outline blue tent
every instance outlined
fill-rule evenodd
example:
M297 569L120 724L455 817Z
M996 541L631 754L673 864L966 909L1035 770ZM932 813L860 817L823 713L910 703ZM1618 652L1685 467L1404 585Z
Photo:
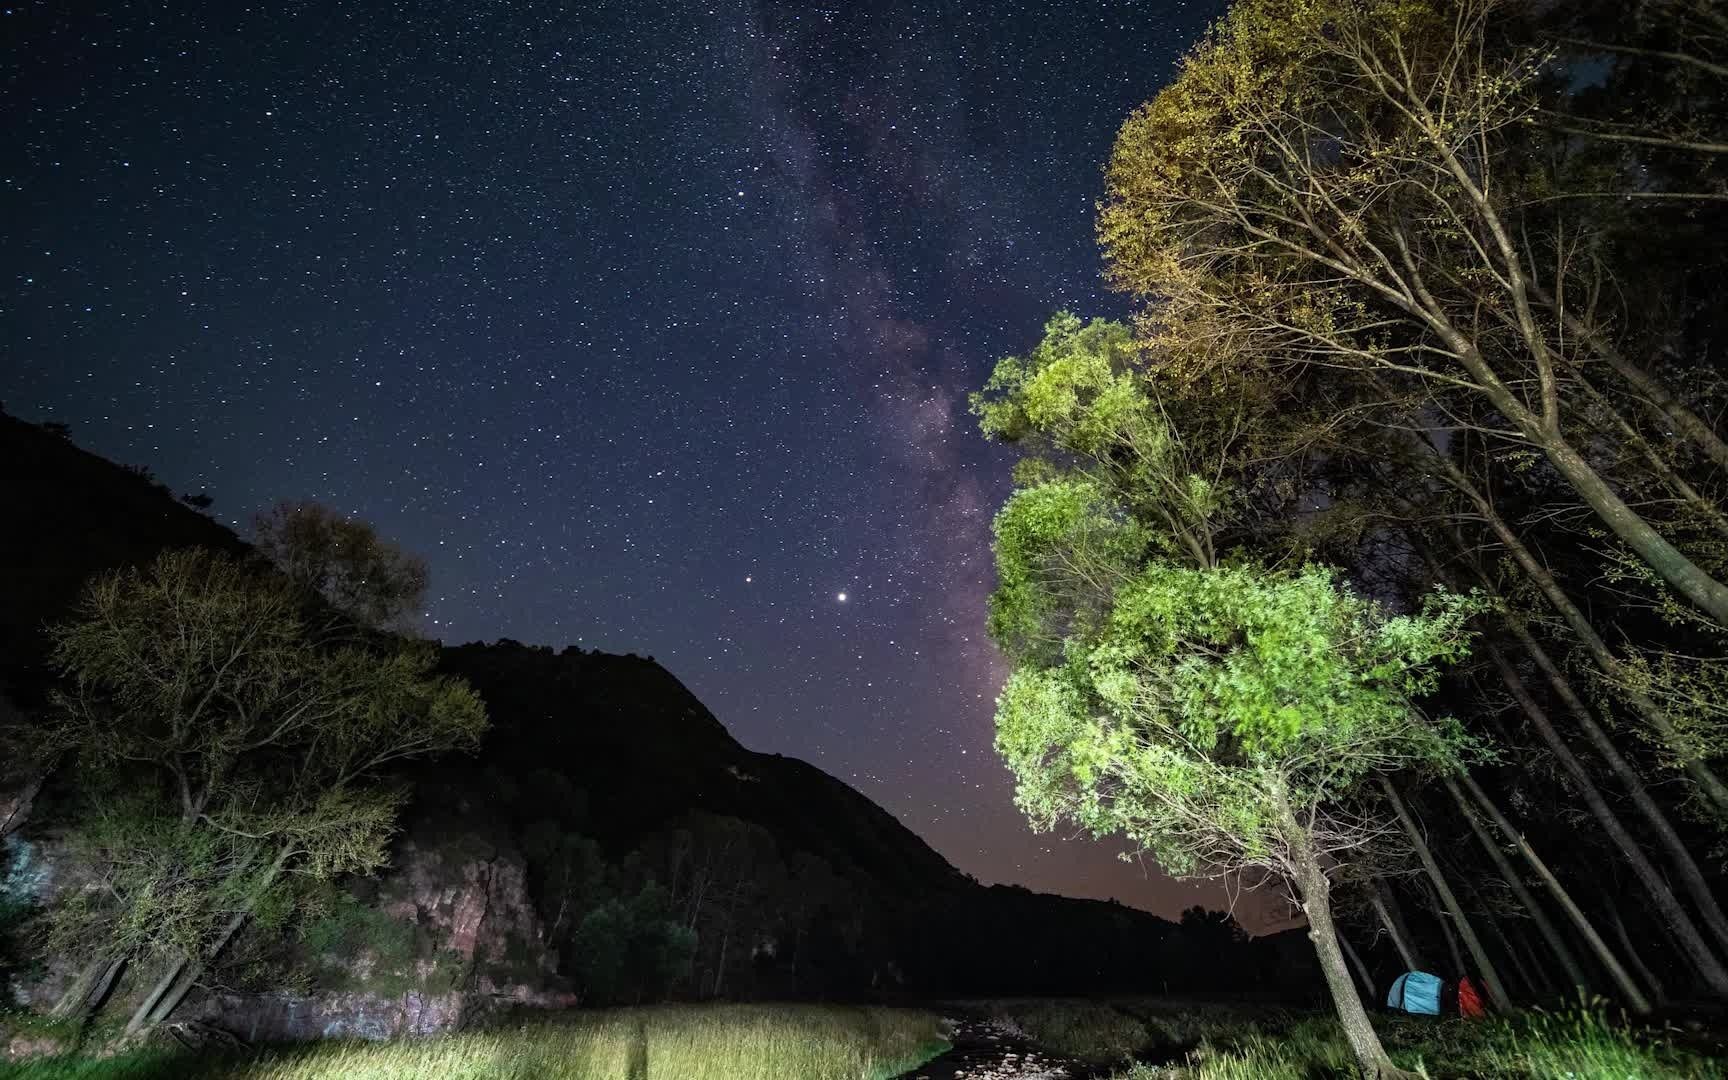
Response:
M1387 999L1387 1007L1413 1014L1428 1015L1440 1015L1442 980L1433 974L1417 971L1411 971L1399 976L1392 986Z

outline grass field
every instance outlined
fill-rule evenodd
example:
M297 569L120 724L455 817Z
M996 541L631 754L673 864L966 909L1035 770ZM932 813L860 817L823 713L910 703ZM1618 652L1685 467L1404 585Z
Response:
M982 999L954 1004L1015 1028L1049 1053L1090 1063L1122 1065L1112 1080L1313 1080L1354 1076L1354 1060L1335 1021L1327 1015L1301 1014L1247 1004L1144 998L1066 999ZM1674 1032L1634 1031L1590 1008L1552 1014L1536 1012L1486 1021L1375 1017L1376 1025L1397 1065L1441 1080L1728 1080L1722 1062L1676 1044ZM1130 1058L1158 1063L1130 1066Z
M945 1048L935 1013L864 1006L715 1005L658 1007L569 1013L554 1019L481 1032L387 1043L333 1042L274 1048L252 1054L200 1056L144 1050L103 1060L71 1056L0 1067L5 1080L421 1080L821 1080L881 1080L921 1063Z
M1439 1080L1718 1080L1728 1075L1720 1062L1679 1047L1661 1033L1635 1033L1606 1021L1599 1012L1579 1010L1557 1014L1535 1013L1483 1021L1376 1018L1376 1025L1396 1065ZM1329 1018L1309 1018L1280 1031L1251 1030L1205 1040L1186 1063L1172 1066L1132 1068L1118 1074L1113 1080L1310 1080L1315 1077L1353 1076L1354 1062L1337 1024Z

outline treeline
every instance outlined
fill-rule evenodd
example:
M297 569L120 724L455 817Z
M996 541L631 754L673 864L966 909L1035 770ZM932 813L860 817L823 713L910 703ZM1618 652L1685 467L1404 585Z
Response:
M1036 350L1002 362L974 403L986 434L1022 449L1015 492L997 519L990 631L1016 664L998 705L998 740L1031 818L1129 834L1176 871L1237 870L1289 889L1305 910L1338 1010L1364 1068L1394 1074L1360 1001L1381 996L1392 965L1365 948L1384 939L1404 966L1474 974L1499 1009L1588 991L1644 1014L1679 998L1728 996L1728 929L1718 895L1728 792L1720 773L1728 713L1728 448L1720 429L1728 223L1728 9L1710 0L1564 5L1492 0L1238 0L1165 89L1126 121L1110 159L1097 229L1110 280L1135 302L1131 325L1056 316Z

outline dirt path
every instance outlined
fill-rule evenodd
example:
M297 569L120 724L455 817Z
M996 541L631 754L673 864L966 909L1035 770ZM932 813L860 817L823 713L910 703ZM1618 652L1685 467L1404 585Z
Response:
M967 1018L954 1021L955 1029L950 1038L953 1048L919 1067L902 1074L895 1080L1081 1080L1096 1075L1096 1070L1078 1063L1052 1057L1036 1049L1028 1040L1005 1027L986 1020Z

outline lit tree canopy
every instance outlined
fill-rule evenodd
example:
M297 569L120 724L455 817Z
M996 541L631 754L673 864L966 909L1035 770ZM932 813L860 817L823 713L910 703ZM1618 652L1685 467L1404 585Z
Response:
M1186 429L1177 426L1123 326L1058 315L1029 357L1004 360L973 404L987 434L1022 445L1032 454L1016 469L1017 488L994 522L998 586L990 601L989 630L1015 666L997 702L997 748L1016 777L1016 801L1037 827L1072 821L1097 835L1124 834L1179 875L1253 869L1296 886L1342 1019L1362 1063L1378 1075L1395 1075L1356 995L1331 920L1329 875L1342 855L1379 837L1385 827L1360 795L1365 782L1417 764L1453 766L1465 741L1455 723L1424 718L1411 701L1435 687L1438 666L1465 654L1464 624L1477 605L1467 598L1436 592L1419 613L1393 614L1358 596L1326 566L1280 567L1246 545L1221 556L1215 534L1231 510L1232 485L1265 481L1239 468L1232 455L1244 413L1203 402Z

